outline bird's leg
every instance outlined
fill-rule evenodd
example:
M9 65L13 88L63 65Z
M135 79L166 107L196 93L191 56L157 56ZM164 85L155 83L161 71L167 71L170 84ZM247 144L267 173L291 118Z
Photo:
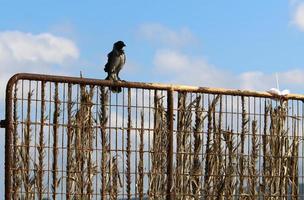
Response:
M125 80L122 80L119 76L117 72L117 76L116 74L117 78L117 80L120 81L125 82Z
M118 77L118 72L117 74L116 77L117 75L117 80L120 81L121 80L119 76Z
M109 72L108 75L109 76L105 79L115 81L117 80L116 74L112 72Z
M115 73L113 74L114 78L115 81L119 81L120 80L118 76L117 77L117 73Z
M106 80L111 80L111 77L109 72L107 76L105 79Z

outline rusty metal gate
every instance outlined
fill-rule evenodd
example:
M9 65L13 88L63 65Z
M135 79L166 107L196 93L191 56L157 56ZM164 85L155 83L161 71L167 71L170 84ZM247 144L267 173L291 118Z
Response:
M255 199L304 199L304 154L303 150L304 110L303 95L274 96L263 92L218 89L170 85L126 82L114 82L103 80L32 74L17 74L8 81L6 96L6 119L0 123L6 129L5 158L5 199L93 199ZM116 87L121 87L122 91L118 94L111 91Z

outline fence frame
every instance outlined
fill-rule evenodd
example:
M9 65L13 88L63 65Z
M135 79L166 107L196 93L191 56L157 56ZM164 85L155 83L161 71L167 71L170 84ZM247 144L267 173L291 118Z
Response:
M1 120L0 127L5 129L5 199L9 200L12 192L10 191L12 184L11 178L12 172L11 173L12 157L13 157L12 153L13 113L13 88L15 83L19 80L40 81L56 83L66 83L84 85L111 86L118 86L128 88L153 89L156 90L165 90L168 92L167 101L168 129L169 137L169 142L167 150L169 160L167 168L168 179L167 186L167 199L174 199L172 190L173 182L173 175L172 171L173 167L173 111L173 92L189 92L196 93L219 94L236 96L259 97L263 97L273 99L278 99L282 98L286 100L300 100L304 101L304 95L295 94L291 94L284 96L279 96L271 94L267 92L260 92L248 90L225 89L219 88L199 87L179 85L133 82L127 82L123 81L115 82L108 80L94 79L75 77L60 76L26 73L18 73L11 77L7 84L6 89L5 115L5 119Z

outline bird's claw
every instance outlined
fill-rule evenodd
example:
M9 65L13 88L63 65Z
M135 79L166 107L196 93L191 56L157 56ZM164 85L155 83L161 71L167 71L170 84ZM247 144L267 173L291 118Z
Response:
M126 81L121 79L118 77L117 76L117 81L123 82L127 82Z

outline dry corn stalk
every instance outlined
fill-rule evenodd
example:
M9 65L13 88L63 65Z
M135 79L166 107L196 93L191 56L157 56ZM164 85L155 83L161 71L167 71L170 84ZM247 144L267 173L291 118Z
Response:
M92 103L93 94L94 88L91 86L88 92L83 85L80 88L80 103L79 107L76 111L75 116L71 118L72 124L72 129L70 135L70 139L71 144L69 148L71 152L69 154L70 158L69 173L70 178L69 182L71 191L70 192L72 199L91 199L93 191L91 185L92 187L92 178L96 173L96 165L93 163L91 155L92 153L92 143L95 138L92 126L93 126Z
M167 139L167 114L163 105L162 97L158 97L157 92L155 92L155 99L154 103L155 109L155 115L153 139L153 143L151 159L152 164L151 169L149 176L150 181L148 194L150 199L166 199L166 183L167 179L166 175L167 163L167 158L166 151L168 142Z

